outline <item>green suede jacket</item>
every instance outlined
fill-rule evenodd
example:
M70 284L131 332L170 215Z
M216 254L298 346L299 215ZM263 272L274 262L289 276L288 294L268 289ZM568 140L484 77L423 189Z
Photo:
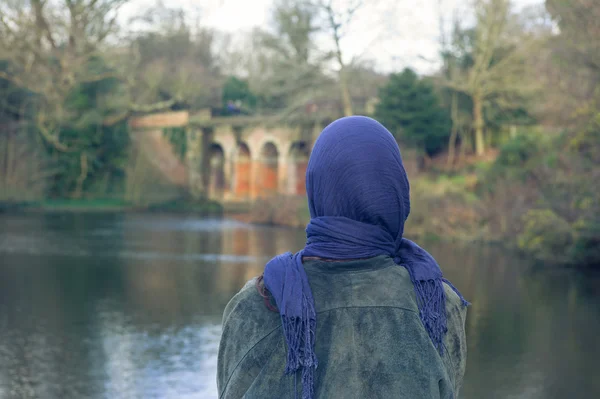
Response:
M412 399L457 398L465 370L466 356L465 318L467 310L452 290L446 285L448 324L443 357L435 348L420 320L413 286L406 269L395 264L390 257L380 256L373 259L342 262L309 261L304 264L315 300L317 323L315 348L319 364L315 374L315 398L407 398ZM300 372L297 376L284 376L287 350L279 314L268 310L256 287L254 278L227 305L223 318L223 333L219 347L217 383L220 399L277 399L302 397Z

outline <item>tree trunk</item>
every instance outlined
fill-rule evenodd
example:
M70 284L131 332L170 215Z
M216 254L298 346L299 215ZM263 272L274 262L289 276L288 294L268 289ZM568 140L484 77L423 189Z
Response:
M473 112L475 135L475 140L476 154L480 156L484 155L485 151L485 140L483 132L484 126L482 107L483 99L479 93L475 93L473 96Z
M341 37L339 32L340 26L335 20L333 11L329 5L326 9L328 13L330 24L333 30L333 37L335 45L335 54L339 67L339 81L342 101L344 112L344 116L349 116L353 115L351 96L349 91L346 73L346 67L343 59L340 41Z
M452 169L453 169L454 165L456 148L456 143L458 135L458 128L453 124L450 137L449 140L449 145L447 163L447 168Z
M472 135L470 131L467 132L463 131L458 131L461 140L461 144L459 148L459 152L458 161L459 165L462 165L465 161L467 148L468 148L472 151L473 147L472 142Z
M339 77L340 81L340 86L341 92L344 111L344 116L353 116L353 111L351 97L348 86L346 77L345 68L343 67L341 68Z
M451 134L449 139L447 167L452 170L454 163L456 146L456 142L458 134L458 126L457 98L456 93L453 93L451 103L451 113L452 125Z
M88 175L88 161L86 153L82 152L80 156L80 176L77 178L75 190L73 194L73 198L77 199L81 199L83 192L83 185Z

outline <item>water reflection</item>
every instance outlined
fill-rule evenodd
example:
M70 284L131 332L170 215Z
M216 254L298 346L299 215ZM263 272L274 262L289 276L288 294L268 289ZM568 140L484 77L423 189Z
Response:
M265 260L277 253L300 248L304 233L295 230L252 227L232 221L204 220L181 215L25 215L0 217L0 398L215 398L215 372L221 313L228 300L248 279L262 272ZM473 303L467 323L469 348L468 371L463 390L464 398L577 398L600 396L600 387L595 375L595 363L600 354L595 338L600 331L600 278L570 271L535 270L521 260L492 247L462 247L454 245L429 244L447 274Z
M472 302L467 323L469 353L463 398L587 398L600 396L600 385L596 376L596 360L600 355L600 347L597 343L597 336L600 331L600 276L559 269L537 269L519 258L493 247L473 248L457 248L442 245L432 248L435 255L444 262L446 273Z
M116 215L30 215L3 217L0 222L0 397L5 398L118 398L213 397L216 390L214 379L221 313L230 296L242 286L246 280L260 273L267 257L284 247L293 248L298 238L298 232L247 227L240 223L166 216Z

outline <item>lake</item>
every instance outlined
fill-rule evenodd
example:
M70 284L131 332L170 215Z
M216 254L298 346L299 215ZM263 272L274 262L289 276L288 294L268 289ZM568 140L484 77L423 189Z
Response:
M21 214L0 216L0 398L216 398L216 361L222 311L230 298L251 278L261 273L265 261L277 253L300 249L305 233L292 229L251 226L229 220L207 220L189 216L150 214ZM467 373L462 391L462 398L600 398L600 275L572 270L539 268L496 247L433 243L425 245L440 262L445 274L472 303L467 321L468 357Z

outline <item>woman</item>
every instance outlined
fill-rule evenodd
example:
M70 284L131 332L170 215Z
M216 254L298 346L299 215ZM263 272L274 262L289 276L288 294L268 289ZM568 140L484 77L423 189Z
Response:
M220 398L417 398L456 398L464 375L466 356L466 347L464 327L467 303L453 286L442 277L442 272L432 256L412 242L403 238L404 225L410 210L409 185L397 144L387 129L373 119L356 116L339 119L328 126L317 139L310 158L306 175L306 184L311 220L307 227L307 243L303 250L294 255L287 253L274 258L266 266L262 277L249 282L230 302L224 312L223 331L218 358L218 386Z

